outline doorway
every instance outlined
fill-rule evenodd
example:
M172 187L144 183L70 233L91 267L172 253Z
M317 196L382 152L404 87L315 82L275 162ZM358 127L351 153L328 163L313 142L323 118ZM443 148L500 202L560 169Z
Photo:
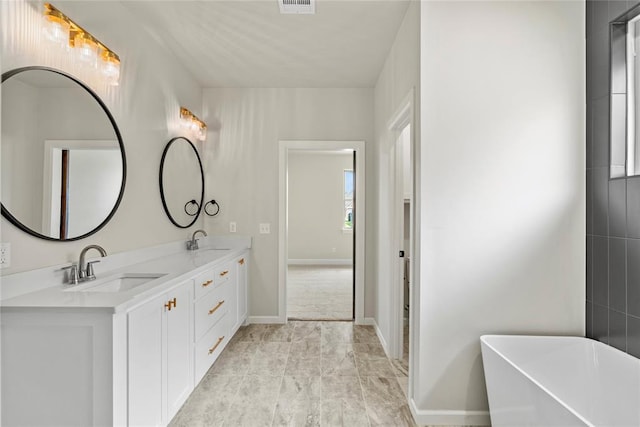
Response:
M364 171L364 141L280 141L280 155L279 272L280 278L279 317L282 324L289 320L354 320L358 324L363 323L364 300L364 223L365 182Z
M353 204L355 193L354 154L352 149L339 150L289 150L287 162L288 216L287 244L288 248L287 273L287 320L353 320L354 283L353 266Z
M415 266L412 261L415 254L415 174L414 170L415 158L413 90L406 97L388 125L389 134L390 190L391 246L393 255L390 259L389 270L391 274L391 292L389 305L391 316L391 332L389 352L395 366L406 374L405 383L401 385L408 396L412 395L411 370L412 337L413 325L412 319L415 312L412 308L414 293L413 273Z

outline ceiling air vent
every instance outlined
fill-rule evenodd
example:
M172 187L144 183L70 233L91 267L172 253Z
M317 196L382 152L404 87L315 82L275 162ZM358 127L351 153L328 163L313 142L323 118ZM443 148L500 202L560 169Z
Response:
M278 0L281 14L315 14L315 0Z

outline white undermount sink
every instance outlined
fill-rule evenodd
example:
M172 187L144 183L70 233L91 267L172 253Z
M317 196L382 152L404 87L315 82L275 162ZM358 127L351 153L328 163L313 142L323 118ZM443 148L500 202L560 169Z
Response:
M64 291L89 292L121 292L128 291L151 281L167 275L162 273L123 273L116 276L102 281L80 285L76 287L70 287Z

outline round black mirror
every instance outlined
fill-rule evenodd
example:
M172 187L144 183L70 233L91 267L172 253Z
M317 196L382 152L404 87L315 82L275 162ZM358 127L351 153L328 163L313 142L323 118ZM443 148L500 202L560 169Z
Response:
M168 142L163 152L160 167L159 179L160 193L164 209L170 221L179 228L188 228L195 223L202 209L204 197L204 173L200 157L196 148L191 141L183 137L175 137Z
M114 118L100 98L86 85L64 72L46 67L26 67L9 71L2 74L1 195L2 215L18 228L31 235L47 240L70 241L82 239L98 231L112 218L120 203L124 192L126 176L126 157L122 138Z

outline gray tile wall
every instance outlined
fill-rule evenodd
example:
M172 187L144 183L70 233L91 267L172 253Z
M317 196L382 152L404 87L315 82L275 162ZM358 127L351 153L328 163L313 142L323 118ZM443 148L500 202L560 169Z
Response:
M587 191L587 220L586 241L587 245L586 322L587 336L601 341L640 358L640 177L609 180L609 105L610 101L609 66L609 22L629 9L637 5L639 1L603 0L586 1L587 71L587 148L586 169Z

